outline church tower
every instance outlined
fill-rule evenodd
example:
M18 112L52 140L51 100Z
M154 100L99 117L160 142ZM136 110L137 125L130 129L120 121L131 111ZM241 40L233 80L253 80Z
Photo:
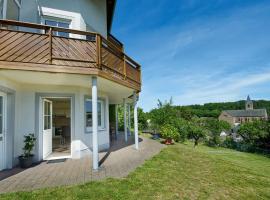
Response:
M246 110L253 110L253 104L252 99L251 101L249 94L246 101Z

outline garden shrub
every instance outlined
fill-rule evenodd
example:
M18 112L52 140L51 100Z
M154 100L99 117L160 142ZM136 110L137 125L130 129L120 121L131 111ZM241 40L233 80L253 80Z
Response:
M169 124L165 124L167 125L163 125L160 130L161 130L161 136L165 139L172 139L176 141L177 139L178 141L179 135L177 128L176 128L173 126Z

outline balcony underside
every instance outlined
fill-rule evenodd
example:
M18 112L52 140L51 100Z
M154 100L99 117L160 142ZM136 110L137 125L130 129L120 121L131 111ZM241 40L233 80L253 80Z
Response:
M88 91L89 94L91 94L92 75L87 75L64 73L53 73L43 72L35 71L37 72L29 71L0 69L0 85L7 88L16 90L18 89L29 88L40 92L59 93L71 93L71 91ZM109 80L98 75L98 94L102 96L104 95L108 96L110 104L119 104L123 103L123 99L127 99L127 101L133 101L128 97L131 97L134 91L134 89L125 86Z
M60 29L64 32L68 32L72 35L76 34L76 37L81 36L78 38L66 38L52 35L54 31L61 31L56 27L50 27L41 25L10 21L0 20L0 24L9 25L0 29L0 69L19 70L27 71L74 74L91 75L95 75L110 80L139 92L141 89L141 75L140 66L130 58L124 54L122 48L103 38L99 35L95 33L85 32L67 29ZM40 33L26 31L21 27L25 28L38 29ZM9 28L11 24L13 28ZM16 30L13 30L15 25Z

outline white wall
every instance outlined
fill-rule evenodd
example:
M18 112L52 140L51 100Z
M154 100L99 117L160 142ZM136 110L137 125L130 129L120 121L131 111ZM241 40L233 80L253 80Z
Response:
M91 29L87 31L93 31L98 32L107 38L107 23L106 4L106 0L75 0L77 1L71 0L23 0L22 2L20 14L20 20L22 21L36 23L42 23L42 16L46 16L46 15L63 18L70 19L72 20L71 27L69 28L84 30Z
M41 133L36 133L36 98L37 94L48 93L67 94L71 94L75 96L75 106L74 111L75 109L74 117L75 115L74 128L74 132L72 138L72 158L80 158L86 155L91 154L92 138L92 133L86 133L85 128L84 100L86 95L91 97L91 88L74 87L45 85L40 85L18 84L16 82L10 81L0 76L0 86L6 88L16 91L15 106L15 117L14 150L14 161L22 153L23 141L23 137L25 134L34 133L38 136L39 134L39 141L41 138ZM98 132L99 149L105 149L109 147L109 115L108 111L109 103L107 95L99 92L99 98L106 99L105 114L105 129ZM37 154L40 153L39 148L37 148L35 153Z

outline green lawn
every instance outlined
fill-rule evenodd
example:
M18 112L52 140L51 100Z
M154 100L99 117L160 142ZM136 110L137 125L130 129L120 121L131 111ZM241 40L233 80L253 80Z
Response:
M0 199L98 199L148 199L243 199L270 199L270 159L259 155L244 153L221 148L211 148L201 145L198 148L194 149L191 144L177 144L164 149L159 155L148 161L141 167L124 179L108 179L104 181L96 182L92 182L84 185L69 187L63 187L39 190L32 192L22 192L0 196Z

